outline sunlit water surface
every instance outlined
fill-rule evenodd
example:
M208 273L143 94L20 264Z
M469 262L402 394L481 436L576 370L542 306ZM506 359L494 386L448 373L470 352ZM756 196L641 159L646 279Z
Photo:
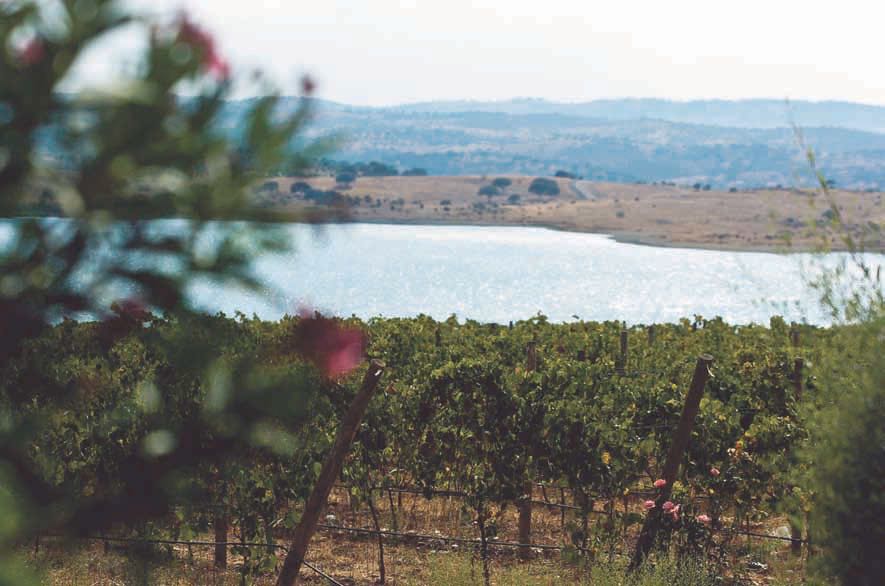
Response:
M824 265L833 266L843 255L744 253L622 244L602 235L574 233L527 227L483 227L354 224L325 227L319 237L314 229L301 225L290 226L296 252L283 255L267 255L257 260L256 269L269 286L260 293L236 291L203 285L192 288L193 301L207 311L242 312L272 319L308 306L329 313L364 317L429 315L441 320L455 313L460 318L503 323L542 313L553 321L618 319L633 323L667 322L698 314L708 317L720 316L732 323L767 323L772 314L821 324L829 321L806 281ZM884 255L866 255L873 264L885 264Z

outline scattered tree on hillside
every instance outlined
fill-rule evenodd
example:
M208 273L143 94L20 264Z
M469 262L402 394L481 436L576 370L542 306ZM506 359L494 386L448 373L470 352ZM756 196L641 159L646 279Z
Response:
M349 184L354 182L357 177L355 173L347 171L336 174L335 180L337 184Z
M411 168L403 171L402 176L427 176L428 174L427 170L423 168Z
M560 191L558 183L554 180L546 178L536 178L531 183L529 187L529 192L539 195L546 196L554 196L559 195Z
M376 161L371 161L370 163L363 165L358 165L357 168L359 175L374 177L389 176L396 176L399 174L397 169L390 165Z
M304 193L308 191L311 187L309 183L302 181L296 181L291 185L290 192L293 193Z
M478 191L478 195L486 196L490 198L494 196L499 195L500 193L499 189L493 185L486 185L481 187Z
M557 170L555 173L555 177L560 178L577 179L576 175L564 170Z
M500 177L493 180L492 185L498 188L504 188L508 187L512 185L512 180L508 178L504 177Z

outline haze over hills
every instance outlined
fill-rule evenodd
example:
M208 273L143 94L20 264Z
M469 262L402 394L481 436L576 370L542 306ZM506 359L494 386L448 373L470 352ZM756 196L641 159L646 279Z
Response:
M813 181L791 123L801 126L807 144L814 148L826 176L844 188L879 189L885 184L885 131L885 107L839 102L787 102L770 100L680 102L644 99L604 100L577 104L557 103L534 99L519 99L502 102L435 102L384 107L363 107L316 100L317 114L310 131L313 136L336 134L344 138L334 157L350 161L376 160L402 168L420 167L437 175L550 174L561 169L592 179L627 182L671 181L686 184L702 183L721 188L748 188L805 184ZM229 103L226 126L235 131L245 102Z
M332 158L355 162L379 161L401 169L422 168L432 175L471 175L504 174L550 175L561 169L589 179L620 182L673 182L685 185L702 184L717 188L749 188L810 185L814 182L792 123L801 128L806 144L815 150L821 170L840 187L862 190L885 189L885 107L852 103L764 100L678 102L658 99L601 100L583 103L560 103L537 99L517 99L500 102L446 101L379 107L353 106L314 98L315 116L308 128L307 137L336 136L341 138ZM243 132L245 115L253 100L228 101L221 115L220 128L233 137ZM299 98L283 98L281 109L295 109ZM49 139L45 150L52 151Z
M885 107L846 102L826 101L821 102L776 100L772 99L678 101L644 98L606 99L575 103L554 102L535 98L519 98L500 102L448 101L408 104L390 108L413 112L493 112L516 115L535 114L555 114L615 120L630 120L648 118L684 123L745 128L774 128L789 127L792 120L803 126L828 126L854 129L871 132L885 132Z

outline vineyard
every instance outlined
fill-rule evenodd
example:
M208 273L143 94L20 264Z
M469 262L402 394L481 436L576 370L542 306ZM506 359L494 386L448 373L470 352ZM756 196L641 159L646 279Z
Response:
M380 385L362 420L327 507L314 511L323 539L377 544L374 579L405 583L405 577L385 569L384 548L434 544L477 552L486 582L492 581L494 556L540 557L558 555L590 567L594 560L632 559L647 538L677 553L729 561L740 539L771 539L798 552L807 540L802 521L805 498L791 474L795 449L805 436L799 405L815 392L816 351L833 330L787 324L775 317L768 326L733 326L714 318L626 328L619 322L553 324L540 317L506 326L425 317L335 322L366 335L366 354L379 369ZM310 319L294 317L275 322L219 316L157 317L138 315L91 323L64 322L24 344L21 353L0 367L0 397L21 419L44 414L48 405L59 405L30 454L47 480L85 499L112 493L133 453L153 453L161 460L171 436L165 428L238 400L234 413L261 412L267 416L246 432L255 440L223 464L207 464L180 482L188 488L155 521L123 523L111 533L78 535L126 542L214 543L214 565L235 564L244 580L273 576L336 438L337 429L361 383L364 368L338 380L325 377L296 350ZM195 340L201 340L214 354L208 372L192 369ZM219 441L243 431L234 417L212 430ZM788 534L769 532L770 519L791 520ZM128 496L139 506L151 506L142 494ZM295 404L298 416L274 417ZM696 395L695 415L690 408L692 388Z

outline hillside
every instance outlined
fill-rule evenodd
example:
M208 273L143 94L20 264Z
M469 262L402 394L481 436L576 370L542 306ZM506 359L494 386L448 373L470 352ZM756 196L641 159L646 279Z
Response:
M745 250L812 250L821 244L821 237L826 235L826 205L822 198L811 193L788 190L759 190L738 192L706 191L667 185L641 185L556 179L561 193L557 196L537 196L527 191L533 177L510 175L511 184L493 196L478 195L480 189L491 184L498 175L483 176L360 177L351 186L337 186L333 177L318 177L309 179L273 178L278 190L259 194L264 205L280 212L297 211L316 203L290 191L295 181L306 181L316 190L337 190L344 198L351 218L356 221L381 222L516 225L548 226L566 230L605 233L624 241L658 245ZM885 251L885 240L881 233L868 230L869 222L885 222L882 194L835 191L834 196L853 235L864 241L869 250Z
M333 135L341 139L333 157L350 161L376 160L402 168L421 167L436 175L480 175L488 173L550 174L561 168L590 179L621 182L666 181L689 185L699 182L721 188L791 187L812 184L792 121L800 126L808 146L815 148L822 170L839 185L853 189L881 189L885 184L885 133L885 108L855 104L796 102L788 108L785 102L757 100L734 102L671 102L660 100L613 100L574 104L560 104L538 100L499 102L437 102L378 108L357 107L318 100L310 132L313 137ZM242 131L242 114L248 102L230 102L224 112L222 127L234 135ZM295 98L284 100L283 109L295 108Z

